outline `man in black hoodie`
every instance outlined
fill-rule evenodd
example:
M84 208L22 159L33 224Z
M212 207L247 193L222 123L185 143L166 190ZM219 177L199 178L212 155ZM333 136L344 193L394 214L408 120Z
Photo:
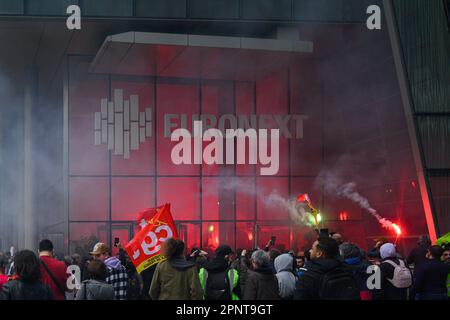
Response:
M320 237L313 245L310 251L310 262L305 266L306 271L300 275L297 285L297 289L295 293L294 298L298 300L360 300L359 288L353 276L338 258L339 253L339 249L337 241L329 237Z

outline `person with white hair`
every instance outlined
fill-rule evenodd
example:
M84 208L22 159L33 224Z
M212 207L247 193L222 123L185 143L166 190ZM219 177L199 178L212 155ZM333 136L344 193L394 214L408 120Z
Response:
M251 255L252 270L249 270L244 291L243 300L280 300L279 292L278 281L273 271L268 253L263 250L257 250Z
M408 290L412 285L412 274L406 262L398 256L395 245L391 243L385 243L380 248L380 255L382 260L380 265L381 277L381 286L380 290L375 290L374 293L373 298L377 300L406 300L408 297Z

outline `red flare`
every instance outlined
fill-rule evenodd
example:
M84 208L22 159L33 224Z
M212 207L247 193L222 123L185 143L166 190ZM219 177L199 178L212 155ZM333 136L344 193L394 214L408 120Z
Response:
M392 226L392 227L394 230L397 236L400 236L402 232L401 229L397 224L393 223Z

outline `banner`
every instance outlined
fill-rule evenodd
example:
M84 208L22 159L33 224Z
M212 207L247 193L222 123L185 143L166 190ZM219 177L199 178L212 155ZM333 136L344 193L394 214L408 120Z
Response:
M138 214L138 224L141 228L130 242L125 247L125 249L139 273L155 264L165 260L165 257L160 253L161 249L161 244L169 238L178 238L177 230L176 230L170 210L170 204L166 204L157 208L148 209L143 211ZM151 213L155 214L150 218ZM143 220L147 223L142 223Z
M138 213L136 221L138 230L139 231L147 225L151 220L164 206L160 206L156 208L149 208L142 211ZM170 208L169 206L169 210L170 212Z

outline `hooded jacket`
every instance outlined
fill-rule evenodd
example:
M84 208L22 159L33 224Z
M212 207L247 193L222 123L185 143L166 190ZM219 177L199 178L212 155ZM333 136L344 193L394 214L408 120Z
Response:
M229 281L234 283L231 284L233 289L231 295L232 300L238 300L241 296L241 287L239 281L239 276L237 270L230 268L227 260L222 256L216 256L213 260L208 262L204 263L203 268L200 269L199 274L200 282L202 287L205 292L205 296L207 294L204 281L205 278L209 279L209 281L213 281L220 284L224 278L223 276L225 273ZM221 279L213 278L221 275ZM233 273L233 276L230 274Z
M293 272L293 257L289 254L283 254L279 256L274 260L274 265L276 272L276 276L278 280L279 294L281 298L285 300L292 299L294 295L296 283L296 278Z
M408 288L397 288L387 279L393 279L394 275L394 271L395 267L385 261L390 260L396 264L400 264L400 259L396 257L387 257L382 260L380 265L381 277L381 290L373 290L373 296L374 300L406 300L408 295Z
M367 281L370 275L367 272L369 265L368 263L364 262L358 257L348 258L344 260L344 264L347 270L352 273L355 279L359 289L360 290L361 300L372 300L372 292L367 285Z
M194 263L181 258L172 259L163 261L158 264L155 270L151 284L149 294L152 300L199 300L203 299L203 291L200 285L199 277Z
M244 290L243 300L280 300L279 292L278 283L277 277L274 275L272 267L270 265L266 265L254 270L255 271L249 270L248 272L246 284Z
M316 259L308 261L305 266L306 271L298 278L297 284L297 288L295 292L295 300L320 300L321 294L321 285L323 277L327 274L339 270L341 270L351 275L351 274L345 267L340 260L334 259L323 258L321 259ZM357 290L356 286L357 286L356 282L354 279L355 290Z
M115 296L113 286L102 281L94 280L86 280L82 282L80 290L77 293L75 300L114 300Z
M113 285L116 300L125 300L127 291L128 283L128 275L125 267L121 263L117 257L113 256L108 258L104 262L107 267L109 275L106 279L106 283Z

